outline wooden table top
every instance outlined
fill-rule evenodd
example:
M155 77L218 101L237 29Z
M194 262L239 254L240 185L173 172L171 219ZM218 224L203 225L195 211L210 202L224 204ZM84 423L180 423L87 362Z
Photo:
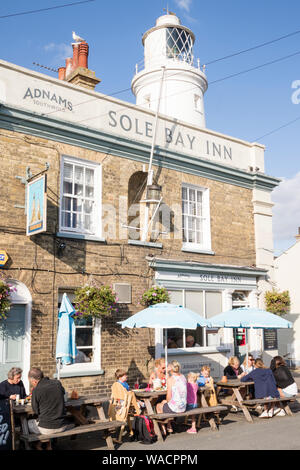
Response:
M110 401L110 398L106 396L90 396L84 397L84 396L74 400L68 399L65 403L66 408L75 407L77 407L83 405L88 405L88 404L92 405L101 404L106 401ZM24 405L18 405L14 404L13 409L14 413L33 413L31 403L27 403Z
M243 382L237 379L235 380L230 380L226 382L217 382L217 386L220 386L224 388L228 387L229 388L237 388L244 387L250 385L254 385L254 382L252 381Z
M148 391L144 389L134 389L133 391L137 397L142 398L148 398L162 396L167 394L167 390L152 390Z

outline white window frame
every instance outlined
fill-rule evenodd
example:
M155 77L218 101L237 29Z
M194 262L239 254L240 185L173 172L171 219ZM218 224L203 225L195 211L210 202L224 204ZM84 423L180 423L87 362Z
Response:
M86 237L95 237L101 239L102 235L102 168L101 164L74 157L63 155L61 158L61 169L60 192L59 224L59 232L61 235L66 234L69 236L74 234L74 236L79 235ZM63 213L62 205L64 194L63 188L64 176L64 165L67 163L92 169L94 170L94 205L92 213L92 223L94 230L90 231L68 227L64 227L62 224L62 211Z
M190 184L182 184L181 192L182 214L182 241L183 239L183 231L184 227L183 222L183 217L186 217L190 214L183 214L183 202L182 191L184 188L188 190L192 189L193 190L198 191L202 193L202 216L192 216L196 218L201 218L204 220L203 225L203 243L183 242L182 249L185 249L211 251L211 235L210 212L210 192L209 188L202 187Z

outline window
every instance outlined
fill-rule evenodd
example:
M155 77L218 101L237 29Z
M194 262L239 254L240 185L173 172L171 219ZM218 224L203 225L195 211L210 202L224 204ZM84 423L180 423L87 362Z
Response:
M81 160L77 160L70 157L63 157L62 161L61 180L60 228L60 232L70 232L89 235L101 236L101 181L100 177L101 167L102 166Z
M176 28L167 28L166 32L167 36L167 58L175 58L189 63L193 63L193 57L192 53L193 45L193 40L190 34L186 31L182 29Z
M62 374L67 373L73 375L85 373L88 375L93 372L100 371L100 346L101 324L100 320L92 318L86 319L79 318L75 320L75 335L76 347L78 352L73 365L63 366L61 370ZM73 302L75 296L73 291L63 290L59 291L58 306L58 311L60 307L63 293L66 292L71 302Z
M184 306L198 313L201 317L210 318L215 315L222 312L222 293L215 291L207 291L185 290L169 290L171 303ZM218 331L217 329L203 328L199 327L195 330L168 329L167 333L168 339L168 349L199 347L218 347L220 341ZM190 337L195 341L193 346L192 341Z
M182 230L184 247L191 246L199 249L210 250L211 248L210 222L209 199L209 190L210 189L184 185L182 188Z

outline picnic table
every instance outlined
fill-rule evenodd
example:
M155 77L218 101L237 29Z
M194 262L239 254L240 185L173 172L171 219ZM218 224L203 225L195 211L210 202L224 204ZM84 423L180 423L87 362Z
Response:
M30 402L23 405L19 405L13 404L13 414L19 417L21 424L21 431L20 440L24 441L26 450L30 448L29 443L37 441L46 441L52 438L57 438L67 436L72 436L78 434L96 431L104 431L104 435L108 449L113 450L114 448L113 440L109 432L127 423L120 421L110 421L105 415L103 407L104 402L109 402L109 397L97 396L80 397L80 398L73 400L66 400L65 405L66 409L73 417L78 426L60 433L54 433L53 435L31 434L29 433L28 420L34 413ZM96 408L99 420L88 420L84 415L84 411L87 406L92 406Z
M200 397L200 407L193 410L188 411L181 413L174 413L170 414L162 413L156 413L153 408L158 398L162 397L166 397L167 391L165 390L150 390L150 391L138 389L133 391L137 398L144 401L147 414L153 421L154 426L154 430L158 437L158 440L163 440L162 435L158 423L165 424L171 419L196 415L202 416L203 415L208 415L208 421L212 430L217 430L217 426L214 419L214 413L218 413L222 411L227 410L227 408L223 406L209 407L205 397L206 391L199 388L198 390L198 394Z
M259 405L279 403L280 405L285 411L289 416L293 416L293 414L288 403L296 401L296 398L285 398L257 399L248 399L242 396L241 391L246 389L246 393L242 393L247 396L247 389L250 385L254 385L254 381L243 382L237 379L235 380L230 380L226 382L217 382L217 395L219 401L241 409L245 417L248 422L253 423L253 419L248 409L255 409ZM220 390L222 389L232 390L232 395L222 400L220 397Z

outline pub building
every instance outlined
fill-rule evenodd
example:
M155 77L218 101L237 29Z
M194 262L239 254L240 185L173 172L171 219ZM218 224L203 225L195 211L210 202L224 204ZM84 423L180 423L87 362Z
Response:
M168 13L158 18L155 25L143 35L144 65L140 71L138 67L131 83L136 105L101 94L100 80L88 66L89 45L84 41L73 44L73 55L59 71L56 78L0 60L0 135L2 183L0 193L1 227L0 232L1 248L8 256L0 271L15 289L11 293L12 307L6 321L1 320L1 327L5 334L0 337L0 379L4 380L11 366L21 366L25 385L28 389L27 373L31 365L39 367L50 377L56 376L55 353L59 306L64 292L73 300L76 288L88 285L111 285L117 293L119 310L109 317L76 320L76 343L81 356L73 365L63 366L60 376L66 390L87 394L109 393L117 367L129 370L129 383L147 380L154 360L164 354L163 331L156 329L122 330L118 323L144 308L140 303L143 293L153 285L164 286L170 293L171 302L185 306L207 318L233 307L245 306L264 307L264 291L270 289L273 274L272 213L271 191L280 183L278 179L264 174L264 145L244 141L206 128L204 98L208 85L205 70L193 55L194 35L175 14ZM214 377L220 377L230 355L245 353L245 334L244 330L198 328L194 331L171 330L167 336L175 340L178 347L169 349L169 357L179 359L185 374L209 363ZM260 356L264 348L262 330L252 330L249 335L250 352ZM46 175L39 188L41 199L30 199L30 186ZM195 339L195 347L188 347L185 340L191 333ZM269 350L267 359L277 351Z

